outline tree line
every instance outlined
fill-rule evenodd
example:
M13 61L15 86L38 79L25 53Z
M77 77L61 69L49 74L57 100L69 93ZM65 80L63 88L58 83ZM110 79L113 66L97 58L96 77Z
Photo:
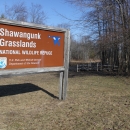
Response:
M91 28L92 33L96 43L96 47L98 46L99 51L99 55L103 65L110 64L108 65L114 66L118 66L118 72L121 73L125 72L130 74L130 0L81 0L64 0L66 1L77 6L80 11L82 11L82 15L79 21L79 23L84 29Z
M100 59L99 55L98 54L98 46L91 40L90 36L84 35L86 36L80 36L80 39L78 41L76 40L72 37L71 38L70 56L70 59L73 60L82 61L86 62L90 60L95 60Z

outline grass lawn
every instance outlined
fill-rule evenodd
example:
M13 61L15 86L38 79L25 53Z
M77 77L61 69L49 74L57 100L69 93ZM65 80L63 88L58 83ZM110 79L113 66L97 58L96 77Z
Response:
M70 72L69 75L68 86L67 99L64 101L60 101L57 99L59 92L59 77L58 73L45 73L26 75L17 76L0 78L0 130L130 130L130 77L110 76L103 76L96 74L90 74L81 72L79 73L74 73Z

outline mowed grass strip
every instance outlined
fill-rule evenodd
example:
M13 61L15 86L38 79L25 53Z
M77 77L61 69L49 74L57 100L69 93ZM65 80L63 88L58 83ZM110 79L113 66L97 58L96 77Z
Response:
M65 101L60 101L57 99L59 92L59 73L45 73L26 75L16 76L10 77L0 78L0 130L62 130L130 130L130 77L108 76L102 76L91 74L83 73L69 73L68 87L67 98Z

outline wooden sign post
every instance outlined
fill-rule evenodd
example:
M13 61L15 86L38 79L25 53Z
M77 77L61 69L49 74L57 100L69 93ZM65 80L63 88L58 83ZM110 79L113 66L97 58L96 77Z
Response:
M69 30L50 27L47 27L43 25L34 24L32 23L13 21L4 20L0 20L0 75L13 75L30 73L45 72L59 71L60 73L60 87L59 98L60 100L64 100L66 99L66 95L68 80L69 55L70 45L70 34Z

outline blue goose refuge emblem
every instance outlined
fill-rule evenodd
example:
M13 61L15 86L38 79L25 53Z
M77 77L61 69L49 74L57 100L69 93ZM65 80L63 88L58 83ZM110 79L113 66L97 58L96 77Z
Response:
M2 68L2 69L6 67L7 65L7 58L5 57L0 57L0 68Z
M52 38L55 46L57 43L59 47L60 45L60 41L59 43L60 37L58 36L49 36L49 38Z

